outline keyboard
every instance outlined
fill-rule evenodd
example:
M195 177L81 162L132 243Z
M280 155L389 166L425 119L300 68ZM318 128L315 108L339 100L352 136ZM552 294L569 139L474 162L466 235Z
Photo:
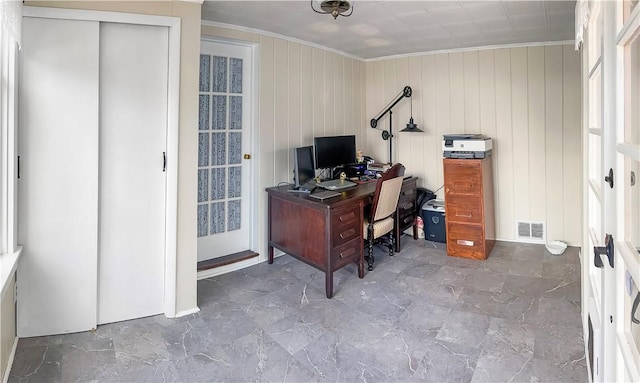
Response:
M339 179L335 180L323 181L316 184L317 187L319 187L330 190L340 190L352 187L357 185L357 184L351 181L347 180L342 180Z

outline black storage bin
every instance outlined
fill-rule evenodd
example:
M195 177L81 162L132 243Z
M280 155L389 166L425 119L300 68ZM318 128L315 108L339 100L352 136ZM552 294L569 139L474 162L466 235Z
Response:
M421 211L421 215L424 225L425 239L431 241L443 243L446 243L445 209L443 200L434 199L426 202Z

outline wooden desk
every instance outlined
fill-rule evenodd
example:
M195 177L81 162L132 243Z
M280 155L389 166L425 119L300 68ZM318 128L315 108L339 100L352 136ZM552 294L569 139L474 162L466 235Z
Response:
M305 194L287 192L292 186L274 187L268 189L268 263L273 263L274 247L324 272L326 295L330 299L333 295L333 272L352 262L357 265L359 279L364 277L363 209L369 202L375 190L375 181L342 191L341 195L322 201L316 200ZM406 178L403 185L409 182L415 189L415 178ZM401 228L406 222L396 222ZM414 200L416 194L414 189Z

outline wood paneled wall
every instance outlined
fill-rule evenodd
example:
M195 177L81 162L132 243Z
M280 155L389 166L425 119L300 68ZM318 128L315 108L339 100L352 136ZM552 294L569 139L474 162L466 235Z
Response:
M369 128L369 121L408 85L413 89L413 119L425 133L401 133L411 113L411 100L402 100L393 110L393 161L404 163L408 174L418 176L420 185L434 190L443 185L441 135L448 133L483 133L494 139L494 175L497 239L517 241L516 220L545 222L547 239L560 239L575 245L580 245L581 201L580 58L570 45L560 45L480 50L426 55L364 62L304 44L259 34L204 25L202 29L203 36L220 37L252 42L259 45L260 84L258 130L259 148L259 189L292 180L292 148L312 144L314 135L356 134L358 148L382 162L388 161L389 142L381 140L381 130L389 127L389 115L379 120L378 129ZM257 212L266 221L266 197L261 195ZM265 243L266 230L260 230L259 243Z
M497 239L517 241L516 220L545 222L547 239L567 240L572 246L581 244L581 200L580 57L569 44L544 46L482 50L426 55L369 62L366 66L366 120L374 116L407 85L413 88L413 118L424 133L397 133L409 120L411 102L403 100L393 110L394 151L393 160L405 164L408 174L419 176L421 185L433 190L443 185L441 141L444 133L483 133L493 138L494 173ZM369 128L366 133L364 151L378 159L388 161L388 142L380 139L380 131ZM380 128L388 129L388 116L379 121ZM441 199L444 194L442 190L438 194Z
M257 170L259 197L255 212L260 218L261 227L257 232L258 251L262 257L266 256L267 213L265 188L292 181L293 148L313 144L313 137L320 136L355 134L357 146L364 145L365 128L365 63L361 61L308 45L264 35L206 25L202 25L202 37L234 39L258 44L259 60L259 99L256 138L258 143Z

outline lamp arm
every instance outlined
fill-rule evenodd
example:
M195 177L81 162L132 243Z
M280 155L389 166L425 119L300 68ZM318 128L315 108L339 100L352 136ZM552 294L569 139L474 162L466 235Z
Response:
M387 113L401 100L406 97L411 97L412 93L412 90L410 86L405 86L403 90L388 104L384 108L381 112L379 112L377 116L370 120L370 126L375 129L379 120Z

